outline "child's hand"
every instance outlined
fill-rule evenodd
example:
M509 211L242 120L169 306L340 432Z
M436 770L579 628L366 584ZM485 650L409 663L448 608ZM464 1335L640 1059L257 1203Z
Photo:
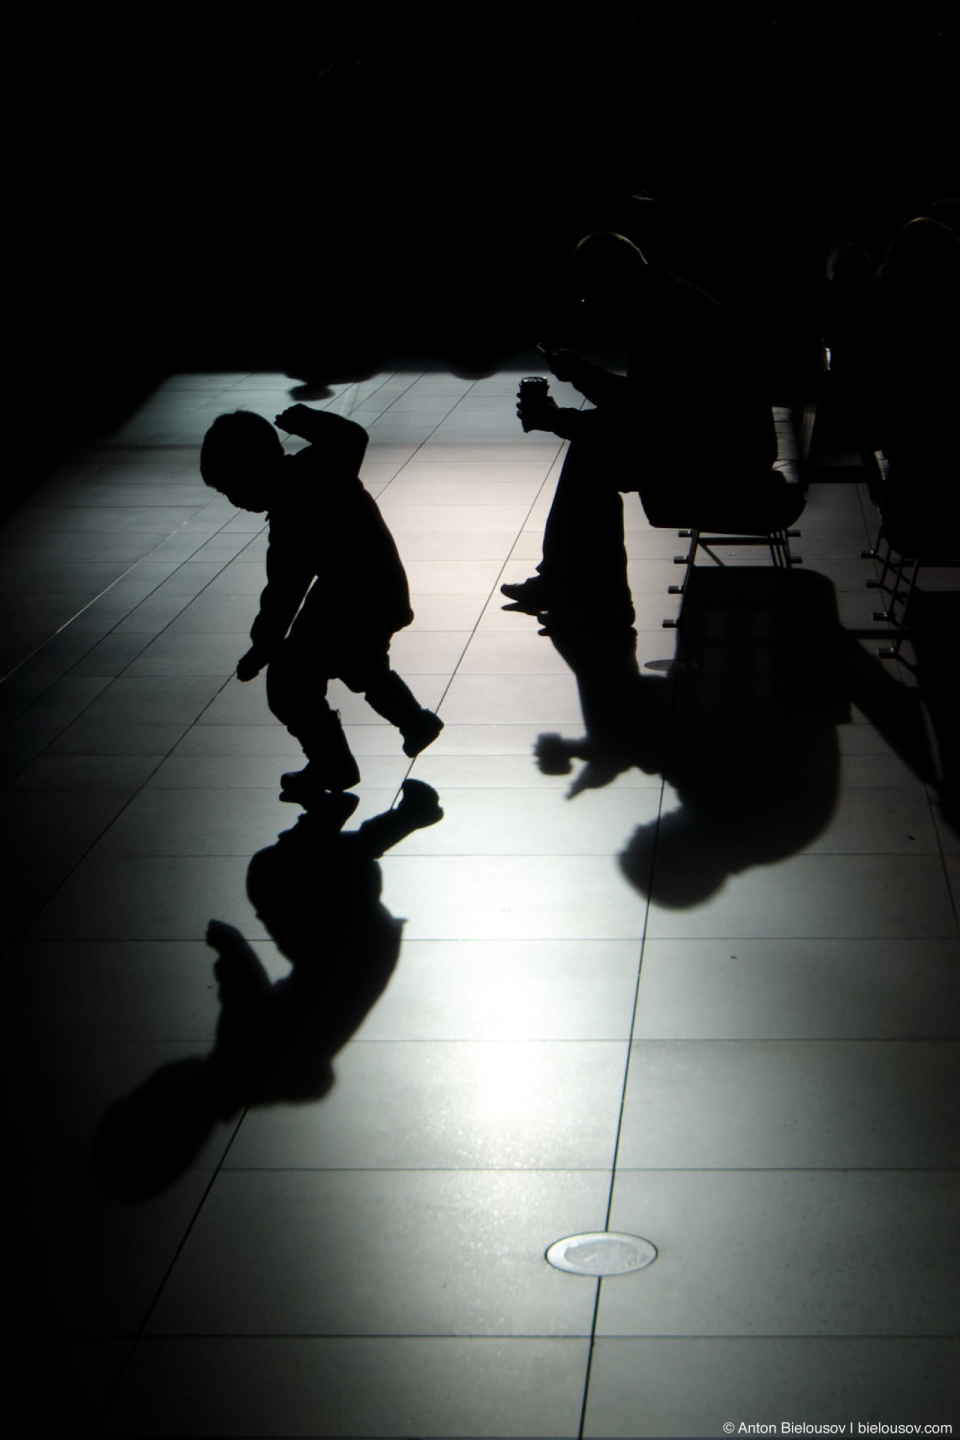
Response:
M252 647L238 662L236 671L238 679L243 682L253 679L260 671L267 662L267 657L260 651Z
M278 428L288 433L307 439L310 435L303 429L305 424L308 428L314 412L308 406L298 403L286 409L275 417L275 423Z

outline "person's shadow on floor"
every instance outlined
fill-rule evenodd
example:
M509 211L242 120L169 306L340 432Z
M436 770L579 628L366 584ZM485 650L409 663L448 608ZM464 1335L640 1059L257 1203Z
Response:
M841 766L838 726L850 723L853 704L921 782L935 782L934 763L917 690L903 685L840 624L834 587L824 575L752 568L696 571L686 601L677 654L666 677L642 674L636 660L636 633L623 627L606 630L546 626L545 632L577 678L586 734L576 740L541 734L536 752L541 771L571 774L575 759L585 762L570 784L569 798L607 784L635 766L649 774L661 774L674 792L675 807L636 829L620 856L621 869L636 888L667 909L698 905L721 888L729 876L756 865L776 862L811 845L829 824L837 805Z
M246 1107L322 1099L334 1084L333 1057L352 1036L388 984L399 957L403 924L382 905L379 858L406 836L443 818L436 791L421 781L406 780L400 805L347 832L341 830L358 802L354 795L332 796L328 808L301 816L294 827L252 858L247 873L247 893L259 917L292 967L289 976L272 983L255 951L234 926L211 919L206 940L218 954L214 965L221 1009L212 1052L164 1064L130 1095L117 1101L106 1111L94 1144L94 1171L107 1192L128 1200L145 1199L162 1191L195 1159L216 1123L238 1119Z

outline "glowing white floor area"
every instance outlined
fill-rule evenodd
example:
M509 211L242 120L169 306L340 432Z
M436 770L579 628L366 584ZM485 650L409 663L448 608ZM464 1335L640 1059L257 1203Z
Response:
M392 807L408 774L437 788L445 818L400 840L381 860L383 907L404 926L396 964L365 996L356 975L369 958L328 868L309 897L325 980L284 1053L293 1081L271 1050L250 1091L199 1126L187 1082L178 1093L185 1154L157 1194L125 1199L90 1163L107 1108L227 1043L206 926L215 918L241 931L275 983L290 969L247 894L248 862L297 821L298 808L278 800L280 771L297 766L298 747L268 711L263 677L243 686L234 676L263 583L264 517L236 511L199 479L199 441L217 413L247 407L271 418L296 398L286 375L174 375L120 430L86 446L11 517L2 532L7 873L7 989L23 1040L9 1088L16 1290L9 1312L20 1334L34 1417L65 1433L195 1435L701 1437L760 1421L957 1423L957 1330L958 844L926 775L883 720L889 687L913 680L874 661L847 704L818 709L776 774L740 775L743 792L691 833L676 813L705 790L687 728L673 769L631 767L570 799L571 773L543 773L533 753L541 734L583 734L578 681L535 618L503 612L499 584L531 574L562 457L560 441L519 430L512 398L531 356L482 381L400 367L308 402L355 417L371 434L363 477L398 540L417 618L393 643L394 665L446 725L436 744L411 763L396 732L339 683L331 687L363 774L348 832ZM845 627L869 624L868 509L856 485L814 486L801 526L802 577L825 576ZM672 657L676 532L653 531L633 495L624 500L642 684L653 705L672 681L647 663ZM544 1253L561 1236L606 1229L647 1237L659 1255L646 1269L598 1280L552 1269ZM764 692L762 624L738 671L745 705ZM823 652L811 645L791 658L793 682L815 698ZM705 685L687 703L710 718L718 694ZM758 789L787 797L754 824ZM150 1150L150 1107L138 1143Z

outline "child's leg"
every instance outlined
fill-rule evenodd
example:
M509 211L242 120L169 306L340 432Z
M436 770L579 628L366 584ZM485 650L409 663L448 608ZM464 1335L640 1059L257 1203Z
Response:
M404 738L403 751L412 757L427 747L442 730L443 724L436 715L422 707L401 677L389 667L389 653L385 650L375 654L373 658L364 657L349 665L349 673L341 673L341 677L350 689L364 694L365 698L374 710L399 729Z
M338 712L331 709L326 698L327 676L317 670L316 661L288 639L266 671L267 696L270 709L300 743L308 760L311 781L322 789L345 790L359 781L359 770L344 735Z

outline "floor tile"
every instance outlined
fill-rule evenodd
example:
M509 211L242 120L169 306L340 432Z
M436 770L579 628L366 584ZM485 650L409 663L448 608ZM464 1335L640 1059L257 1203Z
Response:
M13 789L0 796L0 814L4 830L12 846L11 858L44 860L60 857L75 863L96 841L123 809L129 798L129 792L123 788L99 789L83 796L82 804L68 789L59 788Z
M35 1424L46 1433L66 1434L81 1427L91 1433L102 1411L105 1397L110 1394L119 1379L134 1343L132 1338L42 1338L25 1333L10 1344L9 1361L24 1391L32 1396L31 1408ZM51 1386L47 1381L52 1368L58 1378L57 1386Z
M910 1336L951 1334L956 1322L956 1181L948 1175L915 1172L827 1171L681 1172L659 1171L618 1173L609 1224L613 1230L644 1236L658 1246L659 1258L647 1269L602 1282L597 1333L601 1336Z
M194 1042L109 1041L76 1035L32 1040L19 1076L31 1106L8 1127L8 1146L12 1164L22 1167L93 1167L102 1186L128 1200L127 1185L138 1186L137 1176L143 1168L144 1131L148 1131L150 1186L171 1183L188 1170L204 1170L210 1175L222 1159L240 1116L224 1105L219 1115L204 1111L206 1075ZM129 1109L117 1133L104 1131L108 1113L117 1102L123 1102Z
M515 532L511 530L468 529L464 528L436 529L424 528L395 529L395 539L402 560L406 567L419 561L444 560L462 560L466 561L499 560L510 549ZM418 615L423 606L423 596L415 596Z
M645 904L618 874L614 860L603 856L550 856L396 857L388 854L381 863L384 878L383 899L392 913L406 917L405 936L415 939L638 939L644 930Z
M88 1171L40 1169L10 1172L7 1200L19 1240L11 1259L8 1298L22 1332L44 1336L103 1337L134 1336L142 1325L209 1184L208 1173L188 1170L169 1191L136 1204L106 1195Z
M8 984L16 999L21 1030L34 1044L50 1035L58 1044L66 1038L93 1042L189 1042L197 1053L205 1053L213 1044L220 1011L214 952L203 940L175 942L130 940L91 942L64 941L21 942L8 952ZM282 979L291 969L272 942L259 940L255 951L271 979Z
M124 673L129 677L145 677L164 676L179 677L192 675L205 676L221 675L225 679L234 673L238 656L244 646L237 633L170 634L165 632L149 642L131 662Z
M534 727L506 726L475 727L448 725L433 746L416 758L413 774L441 790L456 789L477 790L568 791L583 767L581 759L571 759L567 772L554 773L560 766L542 768L535 752L539 738ZM662 783L659 773L647 773L637 767L632 767L618 774L602 788L607 791L628 788L660 791ZM612 830L611 837L616 848L620 842ZM487 746L485 754L480 747Z
M93 644L87 652L71 669L71 675L117 677L151 644L152 636L151 632L139 633L134 631L107 635L97 643Z
M36 939L202 940L211 918L224 919L250 938L263 938L265 932L254 916L245 892L245 862L239 855L186 857L164 855L137 857L113 856L88 858L81 863L35 921L27 938Z
M579 1428L588 1341L576 1339L416 1338L392 1338L143 1340L100 1429L102 1434L126 1434L139 1424L146 1408L165 1434L208 1433L332 1436L455 1436L576 1437Z
M158 756L167 753L187 731L187 723L154 724L142 717L133 719L128 723L102 723L83 715L53 739L50 748L50 756L107 757L125 757Z
M463 653L471 638L470 631L439 631L419 632L404 630L393 636L390 647L391 665L400 673L406 676L421 674L432 675L452 673L461 661Z
M411 532L427 531L481 533L485 532L514 535L523 527L529 507L518 500L508 503L514 496L505 497L505 503L485 505L461 502L445 505L424 500L417 503L417 498L400 488L400 482L394 482L389 499L385 496L380 497L381 512L391 532L398 536Z
M549 642L528 632L514 633L497 631L476 635L460 666L459 673L463 675L516 675L551 674L564 675L569 673L569 667Z
M748 857L737 857L734 875L725 856L658 860L655 873L649 934L654 938L727 936L855 938L869 936L880 938L931 938L956 936L956 925L939 859L932 856L796 856L781 865L749 867Z
M484 591L488 594L498 579L501 566L499 559L481 560L456 560L437 559L433 560L412 560L405 566L415 609L419 596L434 593L460 593Z
M648 939L644 946L636 1028L637 1038L738 1039L957 1038L960 1031L956 1000L960 985L960 941L915 939L739 939L734 943L714 939Z
M822 788L815 769L807 784L787 794L774 782L767 781L753 796L746 790L734 813L708 793L698 794L692 784L686 794L689 820L680 815L660 834L659 843L663 856L704 854L723 849L728 853L781 855L800 850L806 854L841 855L936 854L939 845L925 789L917 780L912 785L855 787L840 795L834 788ZM683 803L673 786L664 787L664 812L682 809Z
M95 847L94 856L200 856L233 855L247 857L263 845L273 844L279 831L286 829L295 819L294 808L280 801L276 782L267 789L212 789L151 787L142 791L127 807Z
M576 725L582 723L579 696L573 675L567 673L527 676L505 675L456 675L444 702L443 719L454 724L506 724L539 723L550 725Z
M299 744L268 712L269 724L198 724L186 730L173 750L172 759L204 757L259 756L297 757L301 752Z
M150 724L192 723L210 703L224 684L223 676L214 675L148 677L120 677L109 684L109 688L85 708L85 719L104 726L136 723L148 715Z
M111 684L110 677L67 676L52 685L23 712L31 723L64 726L91 708L95 701Z
M352 1043L333 1057L334 1085L317 1106L253 1105L242 1124L227 1161L230 1168L427 1169L462 1170L599 1169L612 1164L627 1048L621 1042L443 1041ZM295 1062L291 1040L263 1077L264 1094L272 1097ZM315 1027L303 1016L304 1038L299 1045L316 1049L315 1030L322 1031L322 1016Z
M637 824L653 825L659 811L660 793L654 788L627 788L588 790L569 801L554 788L535 789L494 787L485 791L454 787L443 793L444 822L408 836L393 852L396 856L457 855L616 855ZM415 777L424 773L415 768Z
M854 1425L854 1435L859 1424L940 1423L956 1403L953 1376L958 1356L956 1342L948 1339L841 1338L659 1339L600 1339L593 1353L585 1437L671 1437L721 1434L724 1422L735 1426L768 1423L755 1418L789 1415L794 1425Z
M149 1334L581 1336L590 1331L596 1283L563 1275L544 1262L545 1249L558 1237L595 1227L606 1205L607 1175L587 1172L402 1172L285 1170L221 1173L151 1316ZM244 1266L235 1265L238 1252L246 1255Z
M632 941L418 941L405 938L399 962L387 988L357 1032L360 1039L450 1039L473 1040L541 1039L619 1039L629 1035L636 984L638 948Z
M632 1050L617 1163L622 1169L741 1168L749 1169L796 1168L949 1168L955 1164L960 1136L960 1104L955 1100L960 1048L951 1041L639 1041Z
M21 773L13 784L16 789L123 790L132 793L147 781L161 763L163 755L118 755L98 756L50 754L37 759Z
M481 615L489 597L489 589L484 589L473 592L451 593L439 592L428 594L419 591L415 596L415 614L409 633L427 630L455 631L472 630Z

